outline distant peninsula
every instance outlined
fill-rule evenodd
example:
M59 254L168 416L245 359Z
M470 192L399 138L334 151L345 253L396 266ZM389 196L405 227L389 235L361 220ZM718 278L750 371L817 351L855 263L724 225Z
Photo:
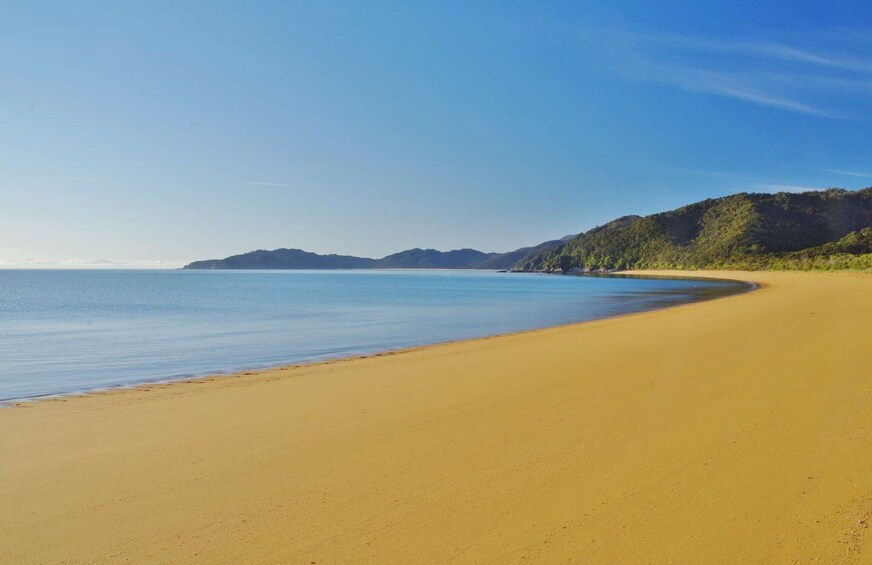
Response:
M560 246L565 240L556 240L543 243L539 245L506 253L487 253L472 249L462 249L444 252L433 249L423 249L417 248L403 251L377 259L332 254L322 255L297 249L258 250L221 259L198 261L186 265L183 269L483 269L508 270L530 253L543 251Z
M433 249L411 249L377 259L340 255L321 255L297 249L258 250L221 259L191 262L184 269L482 269L547 272L596 272L635 269L857 269L872 269L872 191L872 187L854 191L836 188L822 191L771 194L743 193L694 203L671 211L644 216L625 216L585 232L504 253L485 253L471 248L444 252Z

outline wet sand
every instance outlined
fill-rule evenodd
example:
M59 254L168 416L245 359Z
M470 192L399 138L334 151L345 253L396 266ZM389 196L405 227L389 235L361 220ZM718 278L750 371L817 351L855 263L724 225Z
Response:
M427 347L400 353L25 403L0 412L0 563L184 562L403 563L415 562L580 563L847 563L872 561L868 524L872 510L872 274L736 273L706 274L761 282L761 290L723 299L577 325Z

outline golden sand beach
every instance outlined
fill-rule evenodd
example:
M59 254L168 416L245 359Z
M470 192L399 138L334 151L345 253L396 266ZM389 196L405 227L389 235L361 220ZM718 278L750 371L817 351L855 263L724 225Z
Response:
M0 410L0 563L222 562L227 563L872 563L872 338L872 274L701 273L762 282L762 290L718 300L577 325L427 347L400 353L27 403Z

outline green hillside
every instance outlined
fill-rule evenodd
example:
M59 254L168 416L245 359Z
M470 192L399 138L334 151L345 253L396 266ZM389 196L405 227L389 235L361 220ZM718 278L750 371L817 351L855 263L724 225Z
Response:
M491 257L485 259L476 264L476 268L483 269L487 269L506 270L511 269L520 261L531 254L543 252L561 246L565 240L552 240L535 246L523 248L500 254L495 254Z
M501 254L483 252L471 249L463 249L443 252L432 249L420 249L416 248L397 253L378 259L333 254L322 255L297 249L258 250L225 258L192 262L183 268L188 269L373 269L377 268L452 269L468 269L479 268L483 262L501 257Z
M378 260L374 263L376 268L395 268L466 269L477 268L478 264L497 255L496 253L486 253L472 249L463 249L444 252L433 249L424 249L416 248L389 255Z
M839 189L801 193L758 194L744 193L695 203L671 211L645 216L625 216L581 234L503 253L485 253L470 248L444 252L431 249L411 249L378 259L338 255L320 255L296 249L259 250L218 260L197 261L187 265L186 269L351 269L396 268L507 269L518 271L599 271L638 268L661 269L732 268L755 269L872 269L872 188L855 191Z
M375 266L376 261L372 259L340 255L321 255L297 249L278 249L270 251L258 250L221 259L196 261L186 265L183 269L348 269L371 268Z
M858 191L836 189L802 193L755 194L744 193L700 202L671 211L643 217L628 216L581 234L559 246L529 255L518 262L512 269L527 271L611 270L637 268L757 268L870 268L872 262L872 187Z

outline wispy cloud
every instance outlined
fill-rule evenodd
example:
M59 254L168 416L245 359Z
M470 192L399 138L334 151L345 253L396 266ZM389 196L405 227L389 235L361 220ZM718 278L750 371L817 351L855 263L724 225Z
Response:
M670 35L635 35L650 43L698 51L708 51L748 58L808 64L823 67L872 74L872 63L865 59L817 53L810 50L782 43L767 40L763 41L751 39L743 40L716 40L694 37Z
M116 181L113 179L97 177L86 177L70 176L50 175L46 175L45 179L46 178L62 180L67 180L81 182L100 182L111 183Z
M694 175L709 176L758 182L762 182L760 178L746 175L723 171L719 171L703 169L697 169L684 167L670 166L664 166L663 169Z
M800 113L833 118L845 118L843 114L823 109L797 100L768 93L763 89L749 81L747 77L736 74L690 68L661 68L658 76L654 76L651 80L679 87L688 90L725 96L763 105Z
M275 187L292 188L303 188L302 186L290 184L274 182L252 181L246 181L245 184L259 186Z
M813 64L820 66L869 74L872 73L872 64L865 60L847 57L827 56L781 44L773 43L751 43L751 47L759 56L779 59L787 61Z
M133 269L171 269L178 268L184 265L184 261L170 260L144 260L112 261L104 259L51 259L32 258L19 260L6 260L0 259L0 269Z
M872 179L872 174L863 172L849 171L837 169L827 169L827 171L838 174L843 175L861 178Z
M690 91L716 95L796 113L829 118L856 119L850 112L842 109L832 100L834 90L846 96L863 94L872 88L872 65L869 58L835 55L784 43L754 40L723 40L674 35L641 34L621 31L595 33L614 70L633 79L662 84Z
M734 187L738 190L754 190L766 192L802 192L826 190L824 187L804 184L797 184L780 180L776 180L759 176L753 176L725 171L721 171L689 168L683 167L663 167L669 170L688 174L696 176L703 176L745 181L746 186Z

